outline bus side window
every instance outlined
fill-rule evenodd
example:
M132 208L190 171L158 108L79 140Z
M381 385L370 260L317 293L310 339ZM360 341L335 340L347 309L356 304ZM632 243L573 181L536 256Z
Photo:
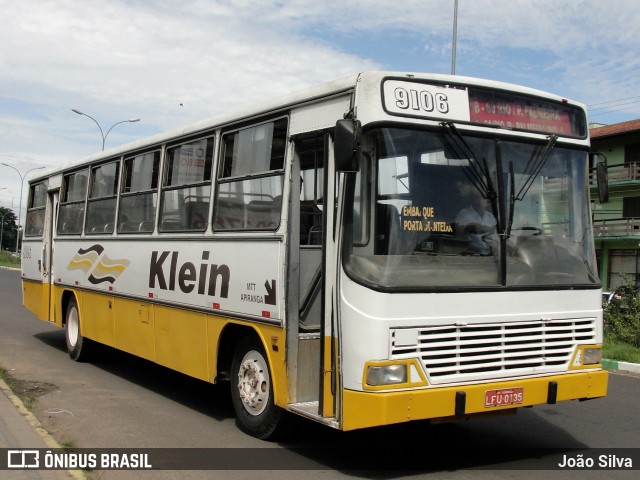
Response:
M114 227L119 166L119 162L112 162L91 168L91 185L88 204L87 205L87 217L85 227L85 232L89 234L113 233Z
M284 177L283 172L288 123L287 118L281 118L274 121L252 126L239 130L227 132L222 136L220 176L219 174L214 217L214 229L218 231L235 230L276 230L280 224L282 208L282 197Z
M160 151L153 151L125 159L124 164L120 203L118 217L118 233L148 233L153 232L154 228L158 194L157 193L160 158Z
M37 236L41 236L44 230L45 216L45 211L47 196L47 186L46 182L41 182L31 186L30 189L28 207L26 218L26 222L24 235L27 237Z
M76 234L81 234L83 223L89 171L87 168L70 174L64 175L63 191L59 211L57 229L57 233L61 235Z
M167 149L166 162L166 173L161 200L160 223L159 232L184 231L205 231L208 225L209 207L209 201L211 190L211 174L213 162L214 137L208 137Z

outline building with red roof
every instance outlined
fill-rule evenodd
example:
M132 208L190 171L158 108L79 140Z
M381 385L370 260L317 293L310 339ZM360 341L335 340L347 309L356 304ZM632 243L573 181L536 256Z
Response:
M595 242L603 289L613 290L623 283L622 275L627 275L635 284L640 286L640 119L610 125L600 126L592 125L590 129L592 152L597 153L600 161L606 161L609 180L609 201L603 204L599 202L595 183L592 183L592 208Z

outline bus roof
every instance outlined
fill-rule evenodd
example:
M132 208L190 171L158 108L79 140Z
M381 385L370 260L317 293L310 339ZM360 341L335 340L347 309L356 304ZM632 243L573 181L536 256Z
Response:
M453 75L388 71L369 71L354 74L322 84L308 88L255 105L237 110L230 113L215 116L132 142L73 161L40 171L30 179L30 183L66 171L88 164L118 157L128 152L137 151L162 145L167 142L189 137L205 131L245 121L268 114L284 110L293 106L311 102L315 100L348 92L355 89L358 82L377 88L385 77L401 77L447 84L472 85L480 87L503 90L525 95L545 98L571 104L584 109L584 105L547 92L499 81Z

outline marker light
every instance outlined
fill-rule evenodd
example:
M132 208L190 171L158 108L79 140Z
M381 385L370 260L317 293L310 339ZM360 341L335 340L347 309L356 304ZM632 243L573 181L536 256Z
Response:
M373 366L369 366L367 372L366 382L368 385L375 386L397 384L407 383L407 364L394 364L396 365Z

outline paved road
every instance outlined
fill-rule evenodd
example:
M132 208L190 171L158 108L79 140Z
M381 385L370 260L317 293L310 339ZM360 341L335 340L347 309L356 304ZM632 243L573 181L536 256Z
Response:
M93 478L103 480L145 478L161 479L240 478L256 477L285 479L362 477L371 478L435 478L478 479L506 477L513 478L602 478L604 474L613 478L637 478L637 471L563 471L503 470L506 461L520 465L535 465L541 449L559 449L556 455L574 448L640 448L640 418L637 400L640 396L640 376L611 374L609 397L588 402L573 402L524 410L515 416L450 425L431 426L423 424L404 425L346 433L338 432L303 420L297 421L295 431L286 443L266 443L247 436L235 427L228 388L211 385L186 377L132 356L107 349L95 363L73 363L66 353L63 332L45 322L38 321L21 306L19 276L17 272L0 269L0 364L18 379L53 383L52 391L38 398L34 412L44 426L61 442L72 442L76 447L97 448L117 447L136 448L177 447L237 448L246 453L247 462L255 453L264 454L264 448L280 449L302 457L320 471L265 471L259 472L222 470L213 472L184 471L142 472L105 471L93 473ZM372 457L382 453L373 447L388 446L404 448L413 455L423 453L425 468L409 471L385 472L355 472L344 470L322 450L327 446L347 448L354 445L363 445L372 449ZM471 452L476 448L488 455L476 458L469 465L456 458L455 452ZM451 451L444 462L429 453L435 448ZM438 462L436 468L428 467L430 460Z

